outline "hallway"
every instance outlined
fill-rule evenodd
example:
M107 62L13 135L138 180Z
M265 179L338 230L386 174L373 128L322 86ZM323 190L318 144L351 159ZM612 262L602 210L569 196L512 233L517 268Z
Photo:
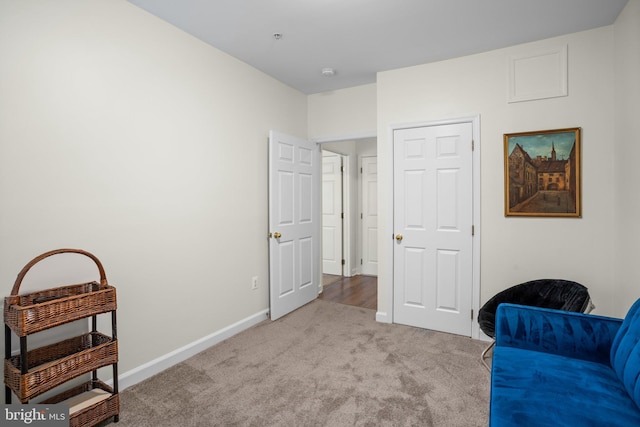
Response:
M359 275L351 277L323 274L323 292L318 297L318 299L349 305L372 309L377 309L377 277L373 276Z

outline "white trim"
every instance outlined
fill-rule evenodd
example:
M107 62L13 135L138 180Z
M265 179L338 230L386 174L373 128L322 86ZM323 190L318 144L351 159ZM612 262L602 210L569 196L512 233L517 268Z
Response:
M479 334L480 335L476 338L482 341L491 342L489 341L494 341L494 339L490 337L485 334L483 333L485 332L480 331Z
M379 182L378 192L386 184L385 192L388 199L379 198L378 203L379 210L382 211L381 202L386 208L386 222L384 230L391 234L391 238L393 239L394 221L394 135L395 129L401 129L401 125L391 125L387 128L387 146L385 158L385 168L387 172L388 179ZM382 226L379 218L378 247L379 259L378 272L384 268L388 273L388 285L384 285L385 297L388 312L384 314L388 323L394 323L394 284L393 280L394 272L394 265L393 240L389 245L389 234L382 236ZM378 142L378 154L380 157L380 145ZM378 288L380 294L380 281ZM381 268L383 264L387 267Z
M259 312L211 334L186 345L128 371L118 376L119 382L119 391L122 391L129 387L153 376L205 350L210 347L223 341L267 319L268 310L266 309ZM106 382L112 386L114 380L110 380Z
M474 217L473 217L475 233L473 243L473 279L473 287L472 304L474 316L472 320L472 338L478 339L480 335L480 330L477 318L479 312L481 296L480 292L481 284L480 280L481 278L480 272L481 266L480 260L481 256L481 202L480 198L481 192L481 148L480 115L476 115L469 118L473 127L474 150L473 155L473 203Z
M387 180L386 192L392 203L386 203L386 230L393 232L394 194L393 188L394 166L394 131L404 129L462 123L472 123L472 133L475 146L473 153L473 216L474 226L472 280L472 308L474 312L474 318L472 322L472 328L471 337L477 340L480 336L480 331L476 316L480 307L480 243L481 239L480 194L480 176L480 158L480 114L456 118L404 124L393 124L388 127L387 137L386 166L392 178ZM389 313L377 313L376 318L386 318L381 322L393 323L394 302L393 297L394 292L393 273L393 237L382 239L383 247L378 250L383 254L380 261L386 263L387 269L390 273L390 286L385 287Z
M390 316L385 312L381 312L377 311L376 314L375 318L377 322L384 323L392 323L391 320Z
M356 173L358 177L357 182L358 187L357 194L357 207L356 220L357 224L356 231L356 258L355 275L362 274L362 264L364 248L363 219L361 218L363 211L363 176L362 172L363 168L362 161L363 156L358 153L357 156L357 171Z

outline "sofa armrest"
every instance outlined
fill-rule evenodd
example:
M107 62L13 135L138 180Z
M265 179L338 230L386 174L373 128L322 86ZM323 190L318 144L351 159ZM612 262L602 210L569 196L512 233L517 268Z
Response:
M496 316L496 346L502 346L513 347L565 356L601 363L610 364L610 349L615 336L622 323L622 319L618 319L543 308L510 304L499 304Z

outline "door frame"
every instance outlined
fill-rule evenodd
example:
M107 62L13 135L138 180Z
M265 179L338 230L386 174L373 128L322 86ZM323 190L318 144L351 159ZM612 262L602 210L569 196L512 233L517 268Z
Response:
M480 249L481 233L480 210L480 115L473 115L454 118L413 123L395 124L390 125L387 130L387 146L385 152L386 158L385 165L390 174L390 178L386 183L386 193L393 201L394 193L394 131L403 129L465 123L472 123L472 136L474 143L474 149L472 154L473 198L473 213L474 235L472 246L473 259L472 264L472 307L473 313L471 338L480 339L480 331L477 319L477 314L480 307ZM393 255L393 236L384 236L379 242L380 264L385 264L384 269L390 273L390 285L384 287L385 299L387 303L388 313L377 311L376 320L387 323L393 323L394 315L394 291L393 272L394 268ZM386 230L394 231L394 204L382 201L386 214ZM379 190L383 183L379 183Z
M345 264L343 270L343 275L349 277L354 275L360 273L359 269L351 263L351 254L355 249L356 243L351 240L351 229L349 223L346 219L353 215L355 210L357 210L357 206L352 206L350 202L351 195L350 190L350 156L342 155L348 159L344 164L343 183L343 208L345 216L345 220L343 224L343 233L344 237L343 248L343 256L345 259ZM321 146L325 143L331 143L347 141L355 141L364 139L377 138L377 132L374 131L370 132L364 132L355 133L335 136L331 137L311 138L310 141L319 144L321 149L326 150ZM319 283L321 293L323 290L322 275L321 273ZM322 245L320 251L320 262L322 262Z

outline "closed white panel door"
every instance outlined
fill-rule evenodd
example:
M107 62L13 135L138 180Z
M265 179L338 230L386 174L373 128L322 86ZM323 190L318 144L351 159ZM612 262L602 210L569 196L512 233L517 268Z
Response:
M322 248L323 273L328 274L339 275L343 274L342 266L343 252L343 219L342 196L342 157L336 154L332 155L323 155L322 160Z
M362 188L362 274L369 275L377 275L378 259L377 241L378 235L377 187L378 186L377 173L377 156L362 157L362 172L361 176Z
M473 218L472 123L460 123L398 130L394 134L394 322L467 336L471 336L473 236L472 232Z
M320 166L320 151L316 144L312 142L271 131L269 139L269 258L270 313L272 321L315 299L318 295L319 267L319 233L320 220L319 216Z

